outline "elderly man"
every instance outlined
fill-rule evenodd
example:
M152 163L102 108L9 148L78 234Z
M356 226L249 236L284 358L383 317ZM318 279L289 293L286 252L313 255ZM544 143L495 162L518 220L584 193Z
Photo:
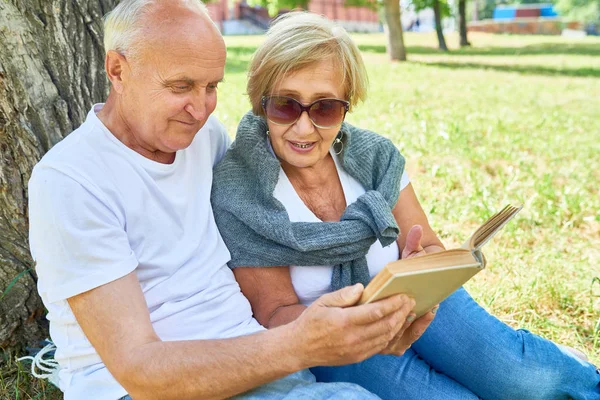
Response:
M372 398L370 393L349 384L317 384L306 368L317 365L335 365L360 361L384 349L393 339L395 348L408 348L430 321L405 323L414 302L402 295L366 306L354 306L362 291L359 285L326 295L309 307L296 322L267 331L252 318L252 311L227 265L230 256L215 225L209 200L213 167L230 143L222 125L211 115L217 104L217 86L223 78L226 52L222 38L199 1L123 0L105 21L106 71L112 85L106 104L95 104L83 124L49 152L34 169L30 183L30 245L37 266L39 292L47 308L60 369L59 378L66 399L177 399L222 398L242 394L242 398Z

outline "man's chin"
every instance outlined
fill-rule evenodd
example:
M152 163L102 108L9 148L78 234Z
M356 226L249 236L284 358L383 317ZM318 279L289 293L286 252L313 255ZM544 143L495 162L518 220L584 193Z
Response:
M170 135L169 136L169 140L164 142L165 147L173 151L182 150L190 146L201 127L200 123L193 126L187 124L185 129L179 129Z
M193 140L186 140L188 141L178 140L180 141L165 143L164 146L168 153L169 152L174 153L180 150L183 150L190 146Z

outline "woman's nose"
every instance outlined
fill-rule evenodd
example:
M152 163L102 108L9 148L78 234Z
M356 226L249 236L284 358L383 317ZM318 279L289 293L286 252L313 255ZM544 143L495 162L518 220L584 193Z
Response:
M303 111L299 118L295 123L297 132L304 135L309 134L313 132L315 128L313 123L311 119L309 117L307 112Z

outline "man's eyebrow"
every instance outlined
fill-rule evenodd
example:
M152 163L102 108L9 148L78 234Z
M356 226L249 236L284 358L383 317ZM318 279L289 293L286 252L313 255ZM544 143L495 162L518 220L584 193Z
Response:
M163 84L167 85L175 83L183 82L187 84L192 85L196 83L197 82L193 79L188 77L182 76L184 77L179 77L167 79L163 80ZM219 79L211 82L209 83L219 83L224 82L224 77L223 77Z
M192 85L196 82L194 80L188 77L179 77L175 78L172 78L163 80L163 82L166 86L167 85L175 83L179 83L182 82L191 85Z

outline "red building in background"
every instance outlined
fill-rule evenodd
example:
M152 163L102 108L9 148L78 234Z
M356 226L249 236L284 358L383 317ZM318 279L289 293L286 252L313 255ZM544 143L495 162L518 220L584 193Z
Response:
M367 32L380 31L381 27L377 12L366 7L344 7L344 0L310 0L308 6L308 11L323 15L332 20L337 22L349 31L363 31ZM227 34L225 27L230 21L242 21L252 24L260 29L267 29L269 24L272 19L265 8L259 7L252 7L246 4L245 0L241 1L236 1L230 9L228 6L228 0L217 0L217 1L206 4L211 17L224 33ZM283 10L279 13L287 12L287 10Z

